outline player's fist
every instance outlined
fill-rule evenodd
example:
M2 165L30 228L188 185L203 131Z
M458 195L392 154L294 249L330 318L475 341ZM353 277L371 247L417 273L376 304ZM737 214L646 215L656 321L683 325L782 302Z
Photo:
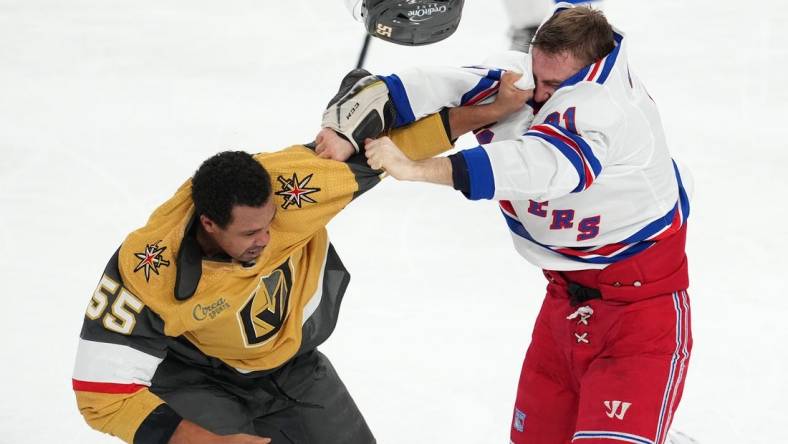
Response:
M413 161L406 157L405 155L393 141L387 137L382 137L378 139L365 139L365 153L370 167L377 170L384 170L390 175L400 180L406 180L411 179L409 175L413 166Z
M523 90L514 85L523 75L515 72L508 71L503 73L500 81L499 88L494 105L499 108L500 112L505 116L513 113L521 109L533 96L533 89Z
M355 153L355 149L348 140L340 136L333 130L329 128L322 128L315 138L315 142L316 146L315 151L318 155L318 157L340 161L345 161Z

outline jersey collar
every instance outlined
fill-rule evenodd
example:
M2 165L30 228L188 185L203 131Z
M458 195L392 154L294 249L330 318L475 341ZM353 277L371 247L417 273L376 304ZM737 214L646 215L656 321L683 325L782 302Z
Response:
M612 71L621 52L625 35L614 29L614 34L615 46L613 50L604 57L585 67L563 82L558 89L574 85L580 82L585 81L604 84Z

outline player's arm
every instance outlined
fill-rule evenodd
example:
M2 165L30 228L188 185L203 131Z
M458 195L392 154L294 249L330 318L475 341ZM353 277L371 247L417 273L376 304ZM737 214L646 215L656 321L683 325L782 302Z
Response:
M322 226L349 203L379 183L381 179L381 171L371 168L362 153L355 153L348 141L329 129L324 129L318 136L316 144L295 146L273 153L261 153L256 156L270 173L273 181L274 199L280 207L275 222L297 211L299 220L308 222L305 226ZM419 160L451 149L452 145L443 116L434 114L406 126L391 131L391 138L406 152ZM350 151L345 161L339 162L324 157L321 148L328 149L335 147Z
M161 318L151 311L138 297L125 287L118 268L118 251L108 263L87 308L80 337L72 383L80 413L92 428L116 436L126 442L166 443L181 421L181 417L148 389L155 372L167 353L166 339Z
M94 429L115 436L128 443L172 444L198 442L211 443L266 443L270 440L245 435L219 436L183 419L160 398L149 390L154 373L167 354L167 343L170 339L164 333L164 324L161 318L148 307L125 285L118 267L118 252L116 252L107 265L87 308L80 336L72 382L78 407L86 422Z
M324 130L319 137L319 145L297 145L272 153L260 153L255 156L268 171L272 180L273 198L277 211L272 227L278 233L277 241L287 245L296 245L309 239L316 232L324 229L327 223L349 204L381 182L381 171L370 168L364 155L349 148L351 156L344 161L337 161L321 157L315 146L336 144L349 146L349 142L330 130ZM427 156L450 149L452 144L441 116L436 114L392 131L391 136L404 149L418 145L425 147L421 155Z
M522 109L533 96L533 86L529 89L522 89L521 82L522 74L514 72L503 72L497 90L492 102L473 106L463 106L453 107L448 110L449 126L452 138L455 139L466 133L492 124Z
M529 55L513 50L492 55L482 65L466 67L445 67L433 66L409 68L388 76L379 76L386 84L397 112L397 118L394 127L409 123L446 107L451 108L492 103L499 91L505 72L522 74L525 78L518 86L525 90L532 82L532 73ZM517 108L526 106L523 100Z
M454 139L451 126L452 110L445 109L440 112L421 119L408 125L388 131L386 134L393 139L411 159L422 159L431 157L446 151L452 148ZM313 144L307 146L314 149L319 158L329 159L359 164L367 164L363 154L356 150L354 146L347 137L330 128L323 128L317 135ZM381 133L360 133L358 142L363 147L365 140L372 137L380 137Z
M470 199L527 200L545 201L571 193L581 192L590 187L601 172L607 152L607 144L614 133L590 127L585 132L581 123L570 120L570 124L563 126L555 120L532 126L526 134L518 139L481 145L471 149L461 151L451 156L417 161L409 160L390 139L382 138L366 145L366 154L372 167L384 169L395 178L403 180L427 182L452 186L461 191Z
M424 68L402 72L403 79L396 75L386 76L374 76L363 70L352 70L343 80L339 91L329 103L323 115L322 127L332 129L350 142L356 153L363 151L365 138L378 138L381 134L390 135L391 128L399 128L413 123L429 115L441 113L449 139L454 139L467 132L493 123L523 108L530 94L514 87L514 83L522 75L497 69L469 68ZM413 140L402 148L410 159L431 157L439 152L426 141ZM318 155L338 160L343 160L354 151L339 150L322 143L320 133L316 139ZM463 105L478 105L467 109ZM446 112L447 107L454 108Z
M322 124L323 128L316 138L315 151L321 157L344 161L354 155L362 152L365 139L385 134L400 139L402 143L401 147L412 158L426 158L451 148L451 143L436 145L436 139L451 139L451 133L448 112L439 113L437 109L431 116L422 116L426 122L417 122L417 118L403 123L399 117L395 104L384 81L364 70L358 69L350 72L343 78L338 92L330 101L323 115ZM336 137L329 137L329 130L333 131L348 143L337 143ZM421 136L425 134L432 136L426 138L409 136L417 133ZM433 123L439 122L440 126Z
M260 154L258 158L272 176L275 201L279 208L275 222L282 231L292 233L287 242L296 243L323 226L349 203L379 183L381 171L370 167L365 156L351 145L351 140L363 147L365 138L378 136L384 130L409 158L417 160L429 158L452 148L452 125L472 127L480 120L486 121L492 117L481 114L485 111L482 107L473 107L478 114L463 115L445 109L404 125L391 129L395 111L385 84L374 76L370 77L361 72L354 71L345 78L339 92L330 102L323 120L334 118L346 136L340 138L335 131L323 129L313 144L294 147L275 153ZM514 107L504 108L502 100L496 100L496 117L510 111ZM337 162L328 159L343 160Z

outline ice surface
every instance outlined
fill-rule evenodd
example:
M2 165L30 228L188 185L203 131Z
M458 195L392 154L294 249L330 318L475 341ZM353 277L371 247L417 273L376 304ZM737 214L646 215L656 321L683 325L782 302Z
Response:
M139 226L207 156L224 149L271 150L311 139L318 128L321 112L345 71L354 66L364 33L339 1L256 1L0 0L0 278L2 283L0 443L98 443L118 441L89 429L79 416L69 382L83 312L105 263L127 232ZM747 4L738 1L608 0L606 9L611 21L629 35L631 64L660 106L673 154L693 170L696 186L689 238L695 343L685 394L674 424L704 444L787 442L788 395L786 241L788 146L783 136L788 100L785 83L788 4L775 0ZM511 248L509 235L494 203L467 202L453 190L387 181L339 214L329 227L332 239L353 276L336 332L323 348L339 371L381 443L506 443L518 373L545 284L538 270L522 261ZM460 30L445 42L421 48L400 47L373 40L366 67L383 74L411 64L473 64L506 45L504 8L495 0L468 1Z

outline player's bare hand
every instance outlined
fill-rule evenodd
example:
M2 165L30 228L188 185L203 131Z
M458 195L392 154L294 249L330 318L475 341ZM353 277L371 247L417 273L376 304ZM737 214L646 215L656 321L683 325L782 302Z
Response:
M521 90L513 84L522 77L522 74L510 71L506 71L502 75L497 95L494 104L504 116L511 114L521 109L533 96L533 89L525 90Z
M197 443L202 444L271 444L270 438L256 436L245 434L219 435L212 432L194 423L187 420L182 420L169 440L169 444L193 444Z
M318 155L318 157L340 161L345 161L355 153L355 150L350 142L337 134L335 131L329 128L323 128L317 135L315 139L316 145L315 151Z
M365 153L370 167L377 170L384 170L390 175L400 180L406 180L410 179L409 173L411 172L414 163L408 158L390 138L384 136L378 139L365 139Z

